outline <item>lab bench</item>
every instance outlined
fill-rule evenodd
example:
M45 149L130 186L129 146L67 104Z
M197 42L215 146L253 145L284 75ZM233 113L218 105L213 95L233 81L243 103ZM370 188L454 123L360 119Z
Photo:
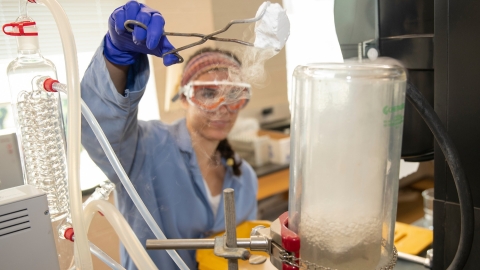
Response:
M289 164L283 165L272 164L268 164L260 167L254 168L254 170L258 178L258 189L257 200L259 201L267 198L274 195L286 192L289 188Z
M276 196L281 196L288 194L289 184L289 165L282 165L268 164L268 165L260 167L254 169L258 177L258 186L259 184L257 199L260 202ZM108 223L100 216L95 216L92 222L92 229L89 233L89 237L102 249L118 261L119 259L118 249L119 241L117 236L113 231ZM399 259L394 269L397 270L422 270L426 268L421 265ZM96 258L93 258L95 267L95 269L108 269L105 265ZM110 202L113 203L113 196L110 197ZM87 199L88 195L83 198Z

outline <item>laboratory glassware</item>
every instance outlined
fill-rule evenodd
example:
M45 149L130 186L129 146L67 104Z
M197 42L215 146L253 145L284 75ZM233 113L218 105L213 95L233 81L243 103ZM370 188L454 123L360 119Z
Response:
M424 219L424 227L425 227L432 230L433 228L433 218L434 192L434 188L430 188L425 190L422 192L423 201Z
M395 221L405 98L406 74L403 68L396 66L344 63L346 64L313 64L296 67L294 74L294 94L292 108L292 134L290 174L289 228L299 234L301 243L300 260L335 269L377 269L389 264L394 255L393 238Z
M16 126L25 183L36 187L46 192L50 215L53 222L67 216L69 210L67 180L66 147L60 96L56 93L48 93L36 87L34 78L38 76L48 76L56 78L56 69L54 64L40 53L36 23L32 19L22 14L15 22L3 25L4 34L17 37L18 52L17 57L8 65L7 70L11 96L11 100Z

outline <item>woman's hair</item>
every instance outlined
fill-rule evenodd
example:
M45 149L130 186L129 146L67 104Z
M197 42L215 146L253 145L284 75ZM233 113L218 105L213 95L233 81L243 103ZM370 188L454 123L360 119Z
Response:
M225 159L228 166L232 167L235 176L240 176L241 172L240 167L242 163L241 159L237 160L235 157L235 153L231 147L227 139L223 139L225 140L220 141L218 146L216 150L220 153L221 157ZM190 61L200 55L204 53L211 52L220 53L230 57L236 61L241 66L241 62L232 52L225 50L218 49L209 47L203 47L195 52L186 62L186 67Z
M186 65L194 58L199 55L208 52L215 52L223 54L228 56L232 58L239 63L240 66L242 64L238 57L233 53L230 51L216 48L208 47L203 47L198 50L194 52L194 54L189 57L185 64Z
M241 171L240 167L242 163L242 161L241 160L237 161L235 157L235 153L231 147L227 139L225 139L219 142L216 150L220 153L221 157L225 158L226 162L227 160L227 165L231 166L233 170L234 175L236 176L240 176L242 172Z
M232 53L228 51L219 49L208 48L203 48L197 51L189 58L185 64L180 82L180 86L182 87L186 85L191 81L196 80L200 76L210 71L223 70L228 70L230 76L234 74L236 78L241 72L241 64L238 58Z

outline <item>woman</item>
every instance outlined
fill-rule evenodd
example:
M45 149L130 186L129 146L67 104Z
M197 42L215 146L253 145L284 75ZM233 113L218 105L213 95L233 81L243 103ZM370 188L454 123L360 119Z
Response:
M239 74L240 62L227 52L213 50L201 51L192 57L185 67L179 95L187 116L170 126L159 121L137 121L138 104L144 92L149 74L147 54L159 55L174 48L162 33L164 21L159 13L133 0L114 11L109 20L109 30L102 44L94 56L82 80L82 97L95 115L140 196L167 238L202 238L225 229L222 199L222 189L233 188L235 193L237 223L256 218L257 204L256 200L257 178L250 165L236 157L226 141L226 137L234 124L239 110L245 106L249 98L249 85L238 81L232 81L232 73ZM87 123L82 121L82 144L96 163L117 186L117 205L143 244L155 237L139 213L119 181ZM164 250L148 251L151 257L160 269L176 269L175 264ZM148 25L148 32L136 26L132 35L125 31L122 24L129 19L136 19ZM178 250L179 255L191 269L196 269L195 250ZM136 269L132 260L122 247L122 263L128 269ZM172 54L163 58L166 65L173 64L179 60Z

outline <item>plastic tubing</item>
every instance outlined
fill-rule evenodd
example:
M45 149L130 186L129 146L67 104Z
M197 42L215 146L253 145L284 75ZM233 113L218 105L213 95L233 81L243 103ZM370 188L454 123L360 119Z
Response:
M84 218L86 223L86 227L88 228L95 214L100 211L109 222L125 247L138 269L158 269L151 259L131 228L116 207L104 200L95 200L86 205L84 212Z
M69 191L69 204L71 212L72 225L75 231L75 246L77 251L75 254L75 264L77 268L84 270L93 269L93 265L83 218L82 197L79 173L79 158L81 147L80 134L81 128L80 97L80 86L76 46L70 23L65 12L58 2L54 0L28 0L34 2L45 5L49 9L55 20L60 36L63 48L66 68L67 84L70 86L68 90L67 140L68 187Z
M166 237L150 213L133 186L128 176L124 170L120 162L114 152L109 142L93 114L83 100L81 100L81 109L84 117L92 129L111 164L117 174L125 189L149 227L157 238L163 240L167 239ZM172 259L180 269L185 270L189 269L188 267L175 250L166 250ZM53 83L52 87L54 91L66 93L66 85L59 83Z
M108 266L113 269L116 270L125 270L125 268L118 263L109 256L99 248L91 242L89 242L90 248L91 253L93 254Z

